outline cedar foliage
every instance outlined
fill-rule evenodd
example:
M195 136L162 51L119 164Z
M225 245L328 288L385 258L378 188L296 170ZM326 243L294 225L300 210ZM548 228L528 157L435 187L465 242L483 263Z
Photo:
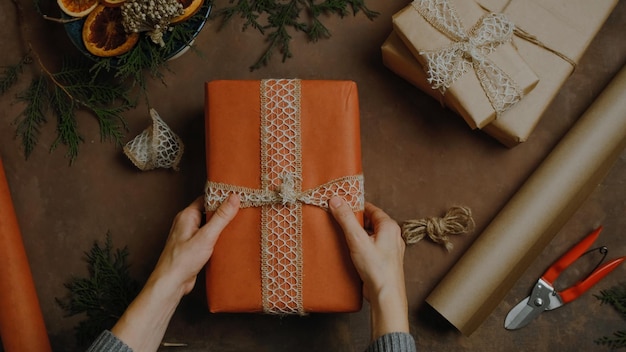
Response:
M621 316L626 322L626 282L606 290L602 290L599 295L594 295L597 299L601 301L601 304L610 304ZM626 330L620 330L613 332L612 336L604 336L593 341L597 344L605 346L612 350L626 348Z
M249 67L251 71L261 68L269 63L273 53L277 51L282 54L282 62L293 56L290 46L292 38L290 32L304 32L309 41L316 42L321 39L329 38L331 34L327 27L321 21L322 15L337 15L343 18L351 13L355 15L361 11L368 19L373 20L379 13L368 8L365 4L365 0L233 0L229 0L230 5L215 11L215 17L222 17L220 28L224 27L233 17L238 16L245 21L241 29L254 28L264 35L268 44L265 50L257 61Z
M63 285L69 291L66 297L56 300L60 307L66 312L67 316L82 314L86 316L75 328L75 335L78 343L81 347L85 347L95 340L103 330L112 328L141 289L139 283L130 276L128 260L128 247L114 249L109 232L102 246L96 241L90 250L86 252L84 259L87 264L88 277L73 277Z
M26 159L30 156L37 144L41 128L47 121L46 117L49 113L56 117L57 125L57 136L50 149L55 150L60 144L68 148L66 155L71 163L75 161L83 138L79 131L76 115L77 110L87 110L97 119L100 129L100 136L102 141L111 140L121 145L126 125L121 113L134 107L135 103L131 99L127 88L115 81L98 76L94 76L90 71L90 64L85 59L79 60L65 59L61 70L55 74L43 69L43 75L35 76L26 90L17 94L17 100L25 104L25 108L16 119L16 134L21 140Z
M164 37L165 47L154 45L146 36L142 36L138 44L126 54L113 58L99 58L92 56L88 60L82 53L66 58L58 72L52 72L33 48L28 38L24 36L25 44L30 50L18 63L8 66L0 73L0 95L6 93L17 81L27 64L35 61L39 69L29 86L15 95L15 100L25 106L21 113L15 118L16 136L21 142L27 160L36 147L41 130L51 117L56 121L57 136L50 149L54 150L60 146L65 146L67 150L66 155L71 165L78 157L80 146L84 139L80 132L77 111L85 111L98 121L101 141L111 141L121 146L126 129L126 122L121 113L136 107L136 99L132 97L135 86L139 86L139 91L148 103L146 72L165 83L162 70L167 69L167 58L183 43L189 43L201 24L212 3L211 0L207 0L196 14L182 23L172 26ZM51 18L44 13L52 6L58 12L56 1L46 0L33 0L35 11L44 18ZM24 19L24 10L19 0L11 0L17 10L19 24L23 34L28 33Z

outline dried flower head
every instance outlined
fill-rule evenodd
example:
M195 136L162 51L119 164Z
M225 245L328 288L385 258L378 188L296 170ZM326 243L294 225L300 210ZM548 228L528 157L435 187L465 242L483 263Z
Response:
M154 43L164 46L163 35L168 29L172 19L184 13L183 5L177 0L128 0L122 6L123 24L126 32L146 32Z

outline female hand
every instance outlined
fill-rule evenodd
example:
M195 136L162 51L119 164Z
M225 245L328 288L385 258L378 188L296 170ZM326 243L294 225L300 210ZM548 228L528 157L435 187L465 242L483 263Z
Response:
M372 325L372 333L374 339L387 333L394 332L408 332L408 311L404 279L403 261L405 246L399 225L383 211L370 203L366 203L364 214L366 222L371 226L373 232L370 236L359 223L351 209L345 201L338 197L333 197L329 202L330 211L343 229L353 262L364 284L364 296L371 303Z
M138 296L133 301L111 331L116 336L135 352L146 351L156 351L163 337L169 322L183 296L192 290L196 281L196 276L209 259L220 234L237 213L240 203L238 196L232 194L218 209L212 216L205 225L201 226L203 207L203 199L199 198L177 215L173 222L168 239L156 267Z
M179 288L181 297L191 291L195 284L197 275L212 255L213 249L221 232L235 216L239 209L240 202L237 195L231 195L214 213L204 226L200 227L203 215L204 202L202 197L197 198L194 202L177 214L173 222L168 239L158 262L152 275L154 279L165 280L170 283L172 288Z

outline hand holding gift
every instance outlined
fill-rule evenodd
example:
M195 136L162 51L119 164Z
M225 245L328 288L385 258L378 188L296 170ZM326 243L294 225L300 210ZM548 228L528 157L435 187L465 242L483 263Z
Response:
M373 340L390 332L409 332L407 312L407 301L403 270L403 262L405 247L398 224L383 211L370 203L366 203L364 217L369 223L373 232L370 236L357 220L347 203L338 197L333 197L329 202L330 210L344 232L349 247L352 260L363 282L364 297L371 303L372 333Z
M217 241L222 230L233 220L239 209L239 200L237 196L231 196L222 204L205 225L200 226L203 216L203 200L199 198L178 214L174 220L166 245L154 270L143 289L131 304L111 331L116 336L134 351L156 351L160 344L170 320L182 297L193 289L198 272L202 269L212 254L214 246ZM112 346L99 346L105 351Z
M201 226L203 202L200 197L176 216L163 252L148 282L111 331L104 331L87 351L91 352L108 351L155 351L159 346L169 322L182 297L193 289L198 273L211 256L215 245L222 231L237 216L241 203L238 196L232 194L220 206L205 225ZM363 281L366 296L372 305L372 346L387 346L387 351L415 351L415 344L408 327L407 304L403 271L404 244L397 224L380 209L368 203L365 207L365 216L371 223L375 233L369 237L347 203L339 197L332 197L328 207L344 231L354 263Z

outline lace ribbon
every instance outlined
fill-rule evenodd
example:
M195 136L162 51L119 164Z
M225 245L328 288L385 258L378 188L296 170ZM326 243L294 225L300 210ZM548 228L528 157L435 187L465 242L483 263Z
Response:
M355 212L364 209L363 175L346 176L336 179L308 190L302 190L302 172L300 118L300 80L262 80L261 85L261 188L257 189L222 183L208 181L205 190L205 206L207 211L215 211L231 192L238 194L241 201L241 207L261 207L261 271L263 311L270 314L305 314L302 298L302 205L306 204L320 207L326 209L328 200L333 196L342 196Z
M517 83L500 68L486 57L501 45L511 41L515 26L504 14L489 13L483 16L470 31L466 31L464 26L454 7L446 0L415 0L412 4L413 8L432 26L452 40L450 46L439 49L420 52L425 58L427 62L428 81L433 89L439 89L442 94L458 79L470 69L474 70L487 97L497 114L504 112L523 97L523 91L518 87Z
M364 200L362 196L364 192L364 179L362 175L350 176L339 178L309 190L303 191L295 190L294 174L287 174L282 177L282 182L278 190L248 188L222 183L208 181L205 188L206 211L215 211L230 194L239 194L241 208L258 207L274 204L281 204L285 206L293 206L298 202L309 205L313 205L328 210L327 204L329 199L334 196L340 196L350 205L353 211L362 211L364 207Z

